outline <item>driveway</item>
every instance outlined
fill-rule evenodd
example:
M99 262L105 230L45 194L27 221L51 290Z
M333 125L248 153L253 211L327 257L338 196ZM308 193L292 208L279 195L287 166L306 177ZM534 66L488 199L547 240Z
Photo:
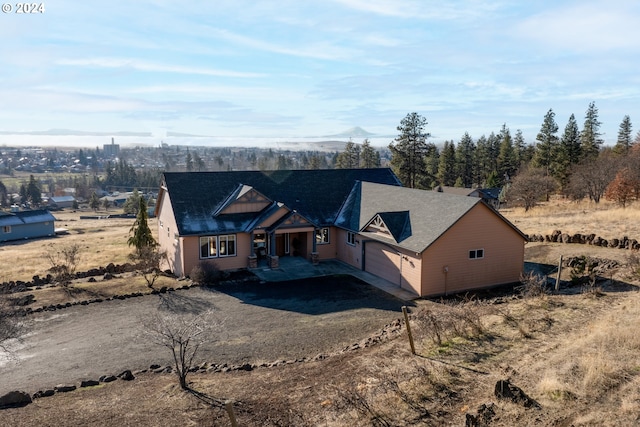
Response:
M197 288L122 300L116 300L31 315L27 322L28 332L16 350L16 358L12 360L0 359L0 394L17 389L32 393L62 383L77 383L83 379L96 379L102 375L117 374L126 369L143 369L152 364L169 365L171 361L169 351L151 343L143 332L142 324L157 312L199 313L210 310L225 324L222 330L210 331L209 340L201 349L198 360L202 362L235 364L269 362L315 356L321 353L331 353L363 339L400 317L401 306L407 303L347 275L282 282L228 284L214 289Z

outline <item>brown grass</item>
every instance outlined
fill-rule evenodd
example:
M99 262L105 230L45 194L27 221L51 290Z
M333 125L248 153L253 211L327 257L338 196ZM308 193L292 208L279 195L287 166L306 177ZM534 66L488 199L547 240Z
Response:
M194 373L189 378L197 394L180 391L175 375L140 373L134 382L120 381L38 400L25 408L5 410L0 415L6 425L20 426L35 425L186 425L225 426L230 424L219 402L233 398L240 426L284 426L465 425L465 413L475 413L480 405L493 403L496 415L489 426L571 425L576 426L628 426L640 424L640 336L637 332L640 320L640 293L627 286L625 292L609 283L603 286L603 297L592 298L580 293L531 295L524 297L505 295L499 303L485 302L475 312L482 327L482 333L451 337L439 343L419 328L415 330L420 356L411 356L405 335L378 345L319 361L256 369L250 372ZM534 209L526 214L517 210L507 210L502 213L528 233L546 233L558 228L565 232L596 233L604 237L617 237L622 232L640 240L640 225L623 225L624 221L638 222L632 207L622 210L602 202L599 207L560 201ZM560 254L593 252L593 257L626 259L630 251L587 246L537 243L527 245L526 261L556 263ZM516 404L499 400L492 394L496 381L507 378L540 404L541 409L526 409ZM114 247L125 248L119 239L126 231L127 225L108 227L98 224L89 227L104 228ZM107 292L107 287L127 286L124 282L110 281L102 284L74 284L84 292ZM447 310L447 305L436 301L419 301L419 305L437 315ZM611 278L638 286L638 276L631 278L622 271L611 272ZM87 252L98 252L89 245Z

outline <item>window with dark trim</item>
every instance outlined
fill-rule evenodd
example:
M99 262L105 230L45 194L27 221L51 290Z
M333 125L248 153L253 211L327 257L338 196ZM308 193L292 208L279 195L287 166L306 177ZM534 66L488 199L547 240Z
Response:
M316 230L316 243L319 244L326 244L330 243L329 232L329 228L323 228Z
M480 259L484 258L484 249L476 249L474 250L470 250L469 253L469 259Z
M350 246L355 246L355 233L351 232L347 232L347 244L352 245Z
M3 229L3 233L11 233L11 226L10 226L6 225L8 226L3 226L2 229Z
M200 259L223 257L236 256L236 235L222 235L218 236L206 236L200 237Z

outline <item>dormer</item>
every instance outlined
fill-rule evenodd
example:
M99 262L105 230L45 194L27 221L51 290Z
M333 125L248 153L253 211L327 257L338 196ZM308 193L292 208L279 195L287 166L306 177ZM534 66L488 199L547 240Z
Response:
M247 185L240 184L229 196L215 212L214 216L225 214L246 213L259 212L261 211L272 203L272 201L252 187Z

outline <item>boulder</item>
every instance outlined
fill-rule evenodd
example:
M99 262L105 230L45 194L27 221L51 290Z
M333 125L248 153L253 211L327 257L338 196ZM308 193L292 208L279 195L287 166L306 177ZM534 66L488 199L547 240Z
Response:
M527 408L540 408L539 404L534 400L524 393L524 391L515 385L511 384L509 380L499 380L495 386L494 393L497 398L508 400L514 403L519 404Z
M96 386L100 384L100 382L96 380L83 380L80 385L81 388L87 387Z
M22 407L32 403L32 399L29 394L21 391L12 391L0 397L0 409Z
M70 392L76 390L76 386L74 385L67 385L61 384L54 387L54 390L59 393Z
M135 379L135 377L132 373L131 370L126 370L121 373L118 376L121 380L130 381Z
M116 380L117 378L116 376L110 375L105 375L100 377L100 382L108 383Z
M45 397L49 397L54 395L55 393L56 392L52 389L48 389L46 390L41 390L35 393L33 396L34 399Z

